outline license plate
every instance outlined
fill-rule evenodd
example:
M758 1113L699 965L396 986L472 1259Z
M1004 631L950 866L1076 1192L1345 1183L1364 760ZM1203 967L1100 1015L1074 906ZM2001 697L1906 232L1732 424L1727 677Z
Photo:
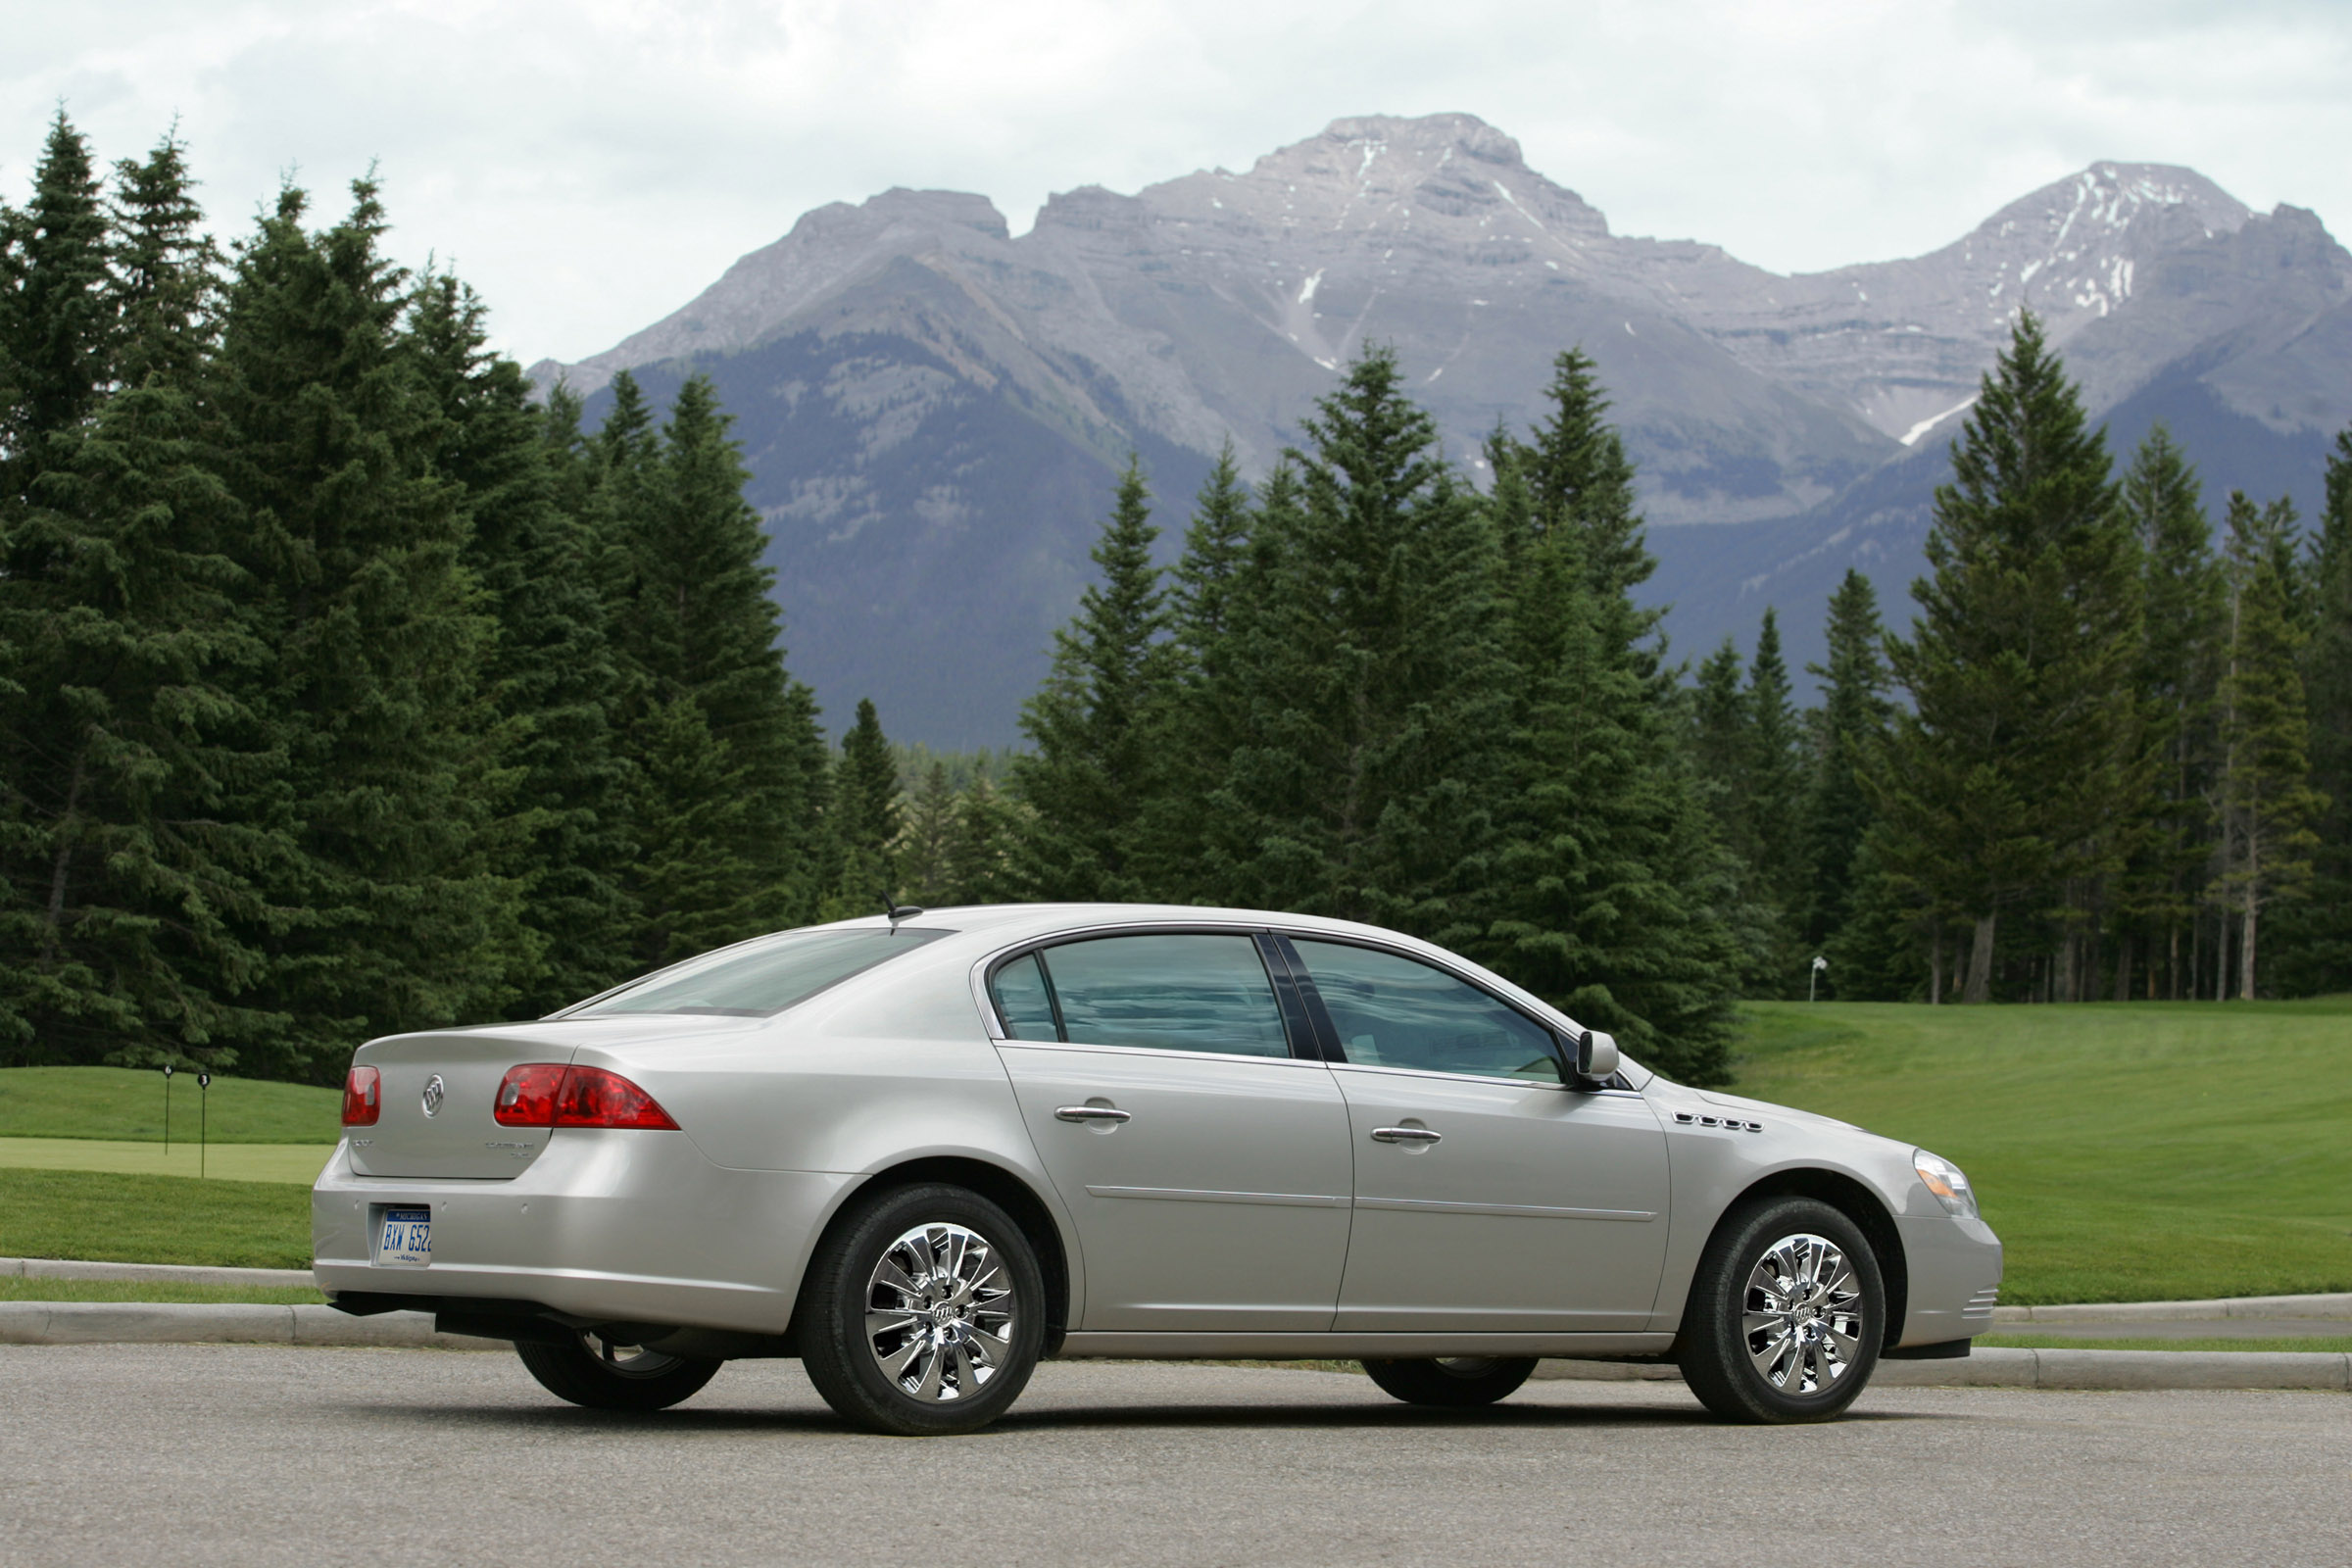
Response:
M429 1208L387 1208L383 1212L374 1260L377 1265L417 1266L430 1264L431 1256Z

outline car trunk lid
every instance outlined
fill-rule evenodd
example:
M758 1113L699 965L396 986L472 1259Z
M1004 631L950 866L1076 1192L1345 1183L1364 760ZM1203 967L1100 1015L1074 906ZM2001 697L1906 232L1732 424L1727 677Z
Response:
M496 1093L511 1068L535 1062L568 1066L582 1046L612 1046L660 1038L739 1031L748 1025L744 1019L662 1015L492 1026L389 1037L362 1047L354 1062L379 1072L379 1115L375 1125L346 1127L352 1169L361 1176L453 1180L511 1180L529 1167L550 1142L550 1128L502 1125L495 1117Z

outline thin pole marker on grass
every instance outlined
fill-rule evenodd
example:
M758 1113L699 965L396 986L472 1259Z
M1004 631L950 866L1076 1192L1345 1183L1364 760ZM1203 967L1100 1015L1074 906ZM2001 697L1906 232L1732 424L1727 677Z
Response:
M200 1093L200 1179L206 1175L206 1161L209 1151L209 1088L211 1077L209 1071L199 1071L198 1078Z

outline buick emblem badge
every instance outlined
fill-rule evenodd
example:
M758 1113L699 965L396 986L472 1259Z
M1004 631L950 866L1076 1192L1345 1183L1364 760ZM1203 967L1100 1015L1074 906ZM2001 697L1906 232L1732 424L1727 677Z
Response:
M424 1115L429 1118L436 1115L446 1095L446 1088L443 1078L437 1073L429 1078L422 1091L421 1102Z

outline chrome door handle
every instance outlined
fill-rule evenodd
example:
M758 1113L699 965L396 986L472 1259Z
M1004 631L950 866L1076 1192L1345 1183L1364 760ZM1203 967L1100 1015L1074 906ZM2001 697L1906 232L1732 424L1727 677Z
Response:
M1131 1119L1131 1112L1109 1107L1090 1105L1065 1105L1055 1109L1054 1114L1057 1119L1073 1123L1091 1122L1125 1123Z
M1434 1144L1441 1141L1443 1135L1436 1131L1420 1127L1388 1127L1374 1129L1369 1136L1375 1141L1396 1144L1399 1143Z

